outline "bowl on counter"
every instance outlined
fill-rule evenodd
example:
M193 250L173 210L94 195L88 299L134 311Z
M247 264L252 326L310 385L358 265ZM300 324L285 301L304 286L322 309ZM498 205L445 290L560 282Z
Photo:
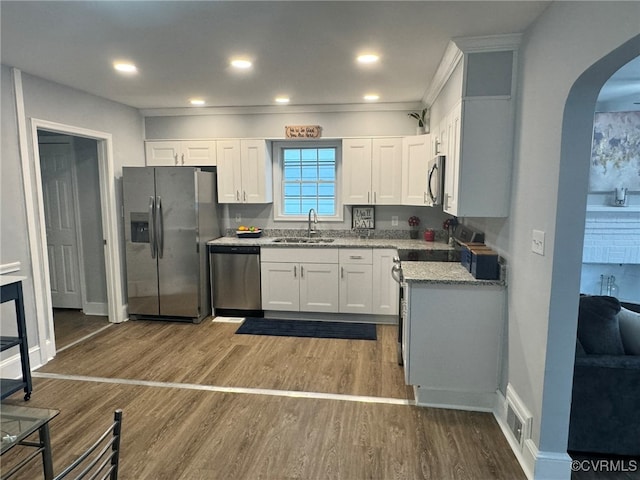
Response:
M262 229L258 229L253 231L245 230L236 230L236 234L238 238L260 238L262 234Z

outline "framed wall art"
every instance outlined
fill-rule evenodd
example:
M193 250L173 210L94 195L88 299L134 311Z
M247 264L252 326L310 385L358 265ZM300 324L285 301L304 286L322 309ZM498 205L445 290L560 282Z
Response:
M354 206L352 209L352 228L363 229L375 229L375 211L373 206Z

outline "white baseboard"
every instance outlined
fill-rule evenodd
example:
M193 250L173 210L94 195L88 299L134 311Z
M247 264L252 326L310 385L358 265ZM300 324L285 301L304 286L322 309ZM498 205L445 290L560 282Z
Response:
M414 386L414 394L417 406L436 408L444 408L471 411L492 412L496 402L495 393L491 392L456 391L452 390L436 389L427 388L419 386Z
M513 436L507 423L507 401L504 395L498 391L496 395L496 402L493 412L495 418L505 437L525 474L529 480L570 480L571 476L571 457L565 452L553 452L539 451L534 441L530 438L525 439L521 448ZM511 386L511 393L515 392Z
M20 354L17 353L1 361L0 364L0 375L2 378L13 379L18 379L22 378L22 371ZM32 371L41 367L40 346L29 348L29 356L30 368ZM17 352L18 347L15 348Z
M108 316L108 304L106 303L92 302L88 302L83 305L83 311L85 315Z

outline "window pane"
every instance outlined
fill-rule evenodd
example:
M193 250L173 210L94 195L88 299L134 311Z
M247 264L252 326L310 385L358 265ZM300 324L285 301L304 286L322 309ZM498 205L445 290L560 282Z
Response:
M300 184L292 184L288 183L284 185L284 193L285 197L299 197L301 194L301 188Z
M318 195L321 197L328 197L333 198L335 195L335 185L333 184L328 184L324 183L318 185Z
M319 200L318 205L318 214L321 215L329 215L333 216L335 213L335 209L334 200Z
M299 166L298 165L294 166L286 166L285 164L283 175L284 173L284 178L282 178L286 181L296 180L300 180L301 178L301 171Z
M312 207L319 215L336 216L336 159L337 149L333 147L324 147L320 148L311 146L300 148L282 148L282 203L283 207L282 215L306 215Z
M307 162L311 161L313 164L317 163L318 156L318 152L317 149L314 149L306 148L301 150L302 153L301 157L303 161L307 161Z
M284 214L289 215L297 215L301 213L300 207L300 203L298 199L285 199L284 202Z
M318 176L319 180L331 181L335 180L335 166L333 165L320 165L319 168L319 172Z

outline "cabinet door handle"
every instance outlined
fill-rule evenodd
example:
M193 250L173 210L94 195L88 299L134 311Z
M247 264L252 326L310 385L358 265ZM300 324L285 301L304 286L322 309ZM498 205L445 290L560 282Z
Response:
M341 278L344 278L344 267L341 267Z
M364 256L358 255L350 255L350 259L362 259L363 257Z
M304 278L304 270L302 264L301 267L301 278Z
M240 199L240 195L238 189L236 192L236 199L239 203Z
M243 191L243 197L245 204L247 200L247 198L246 191Z
M175 165L178 165L179 164L178 159L178 155L177 153L174 155Z
M184 154L182 154L181 157L181 162L183 166L184 164Z
M294 265L294 278L297 278L297 267L298 266Z

